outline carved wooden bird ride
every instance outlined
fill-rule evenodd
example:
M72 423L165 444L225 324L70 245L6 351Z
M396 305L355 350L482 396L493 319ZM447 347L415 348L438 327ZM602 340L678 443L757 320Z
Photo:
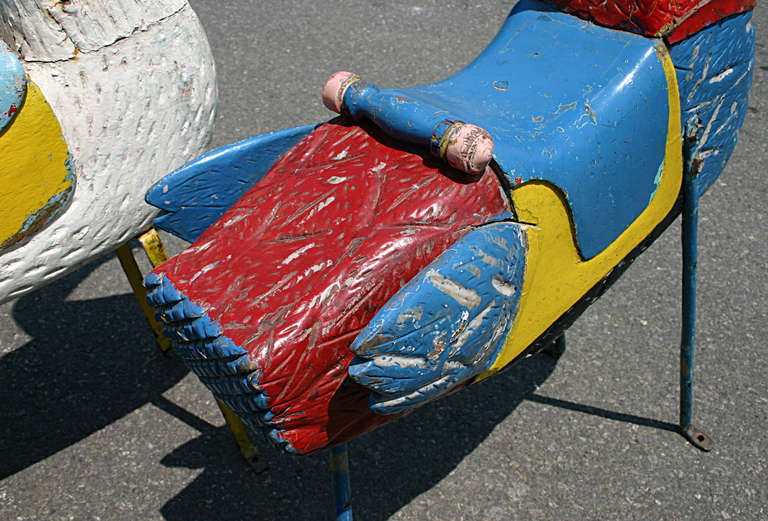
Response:
M144 203L143 195L158 179L199 155L207 144L212 129L216 92L213 57L201 24L186 0L121 0L109 2L92 1L4 0L0 5L0 57L0 239L0 302L18 297L123 244L149 227L157 211Z
M746 111L754 51L754 31L749 21L752 4L737 1L661 3L649 8L561 1L560 8L528 0L518 3L489 47L460 73L435 84L404 89L381 89L349 73L335 75L326 87L325 103L343 113L339 120L266 134L210 153L159 182L147 199L166 212L155 224L195 243L146 278L150 299L180 355L218 399L291 452L306 453L340 444L429 402L497 372L555 339L680 212L683 187L692 188L685 201L697 200L719 174L732 151ZM482 157L486 138L493 140L493 156ZM575 14L615 28L587 22Z

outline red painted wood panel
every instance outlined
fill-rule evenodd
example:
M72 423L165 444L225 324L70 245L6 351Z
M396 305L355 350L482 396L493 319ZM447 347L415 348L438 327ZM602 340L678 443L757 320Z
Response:
M298 452L305 453L343 442L397 417L372 414L367 406L368 390L345 380L352 355L348 345L382 305L416 273L470 229L508 210L497 178L489 171L481 177L470 177L402 149L374 130L334 123L322 125L279 160L268 174L187 250L159 268L188 299L203 306L212 320L218 320L225 335L247 351L261 371L257 385L267 394L271 415L266 418Z
M755 0L713 0L709 2L698 0L619 0L607 1L585 0L550 0L557 6L582 18L595 21L599 24L640 33L649 36L672 36L672 42L678 41L708 25L730 15L750 10L755 7ZM674 30L682 24L686 25L684 30Z
M712 0L701 7L684 20L667 35L667 41L671 44L676 43L696 33L702 29L728 16L753 9L756 5L755 0Z

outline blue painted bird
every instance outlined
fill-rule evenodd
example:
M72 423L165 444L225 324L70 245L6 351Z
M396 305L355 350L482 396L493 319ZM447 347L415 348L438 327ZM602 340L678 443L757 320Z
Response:
M350 73L335 74L326 88L326 104L340 111L343 117L322 125L301 127L263 135L214 151L162 180L148 195L148 201L166 212L155 223L194 244L146 278L150 298L176 349L205 385L248 424L263 429L289 452L308 453L342 443L433 400L485 378L557 339L563 331L685 207L689 227L698 197L713 183L733 150L746 112L755 41L747 4L737 4L723 19L702 8L665 24L665 34L620 31L590 23L543 3L520 1L490 45L467 68L439 83L404 89L379 88ZM493 155L484 156L491 140Z

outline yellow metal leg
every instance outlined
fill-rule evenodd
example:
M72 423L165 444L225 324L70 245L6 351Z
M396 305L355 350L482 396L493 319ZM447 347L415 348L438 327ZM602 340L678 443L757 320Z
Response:
M172 354L172 348L169 340L161 334L163 328L154 317L154 309L146 302L146 291L142 283L143 277L139 269L130 247L126 244L117 249L116 253L142 310L154 334L158 345L164 354ZM267 468L266 459L261 456L248 437L245 425L233 412L220 401L216 400L227 425L233 435L242 455L251 467L257 472L261 472ZM151 229L139 236L138 239L144 250L152 266L156 267L166 261L168 257L160 237L155 228Z
M232 433L239 447L241 454L251 467L258 473L263 472L268 466L267 460L257 450L248 437L246 427L240 418L232 411L220 401L216 400L229 429Z
M138 237L138 239L142 246L149 260L153 267L156 267L160 264L168 260L168 256L163 245L160 237L157 231L153 228Z
M146 291L142 283L143 278L129 245L125 244L116 249L116 254L118 258L136 297L139 305L147 320L155 336L155 339L160 349L164 354L169 355L172 351L170 340L162 335L163 326L154 318L154 309L146 302Z

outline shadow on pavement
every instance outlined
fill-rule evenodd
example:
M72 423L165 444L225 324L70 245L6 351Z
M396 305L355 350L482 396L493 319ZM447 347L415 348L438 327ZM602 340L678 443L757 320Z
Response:
M81 301L68 301L66 297L107 257L16 301L11 309L13 318L31 339L24 345L0 358L0 419L0 479L15 473L77 442L149 402L183 378L188 372L178 360L167 360L159 351L132 293Z
M243 461L227 427L216 427L160 396L188 373L178 359L166 359L158 350L131 293L76 302L65 299L98 266L96 262L18 301L12 307L13 318L32 340L0 359L0 418L0 478L7 477L79 441L149 402L197 429L201 434L164 457L162 465L203 470L191 484L165 504L160 513L170 521L197 519L237 520L245 518L280 520L317 519L330 512L332 501L327 455L291 456L280 454L265 441L258 444L269 461L270 470L257 475ZM506 372L425 407L351 443L353 506L357 518L382 521L445 478L470 453L524 400L672 431L675 425L533 394L557 366L555 360L543 354L524 360Z
M555 368L557 362L549 356L539 355L521 362L505 373L426 406L412 414L353 441L350 446L353 511L356 518L382 521L443 479L472 451L524 400L528 399ZM236 520L245 518L279 520L324 519L332 504L329 470L325 453L306 456L291 456L280 454L263 442L259 447L269 460L270 468L262 474L254 474L240 458L236 448L225 428L211 428L162 459L166 466L204 469L199 476L160 510L166 519L172 521L196 519Z
M541 404L596 416L608 419L666 431L675 432L679 432L679 425L658 420L618 412L559 399L532 394L525 399Z

